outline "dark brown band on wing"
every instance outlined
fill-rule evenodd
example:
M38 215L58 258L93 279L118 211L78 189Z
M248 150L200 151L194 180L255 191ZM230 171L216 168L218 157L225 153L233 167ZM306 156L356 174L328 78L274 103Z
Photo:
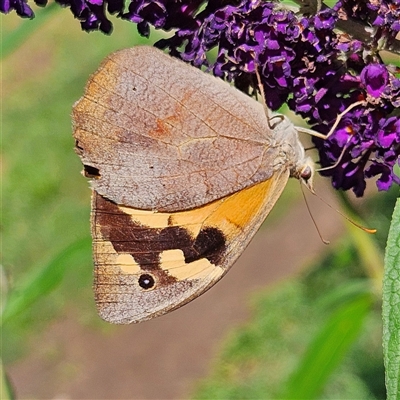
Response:
M201 229L197 237L192 237L190 233L185 227L173 226L162 228L152 228L134 221L130 215L122 211L118 205L100 195L94 191L94 200L95 224L99 227L101 234L101 240L109 240L117 253L130 253L143 270L151 270L160 269L160 255L163 251L179 249L183 252L186 264L204 258L208 259L213 265L219 265L224 256L226 249L226 240L222 231L215 227L205 227Z

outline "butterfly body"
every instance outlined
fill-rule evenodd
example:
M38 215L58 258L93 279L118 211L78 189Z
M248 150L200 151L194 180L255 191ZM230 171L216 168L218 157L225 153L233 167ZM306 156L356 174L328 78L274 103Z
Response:
M84 95L74 106L73 114L76 149L84 165L85 175L92 179L92 230L95 267L95 294L98 311L105 320L116 323L139 322L176 309L203 293L223 276L243 251L277 200L290 176L302 179L312 173L312 163L305 155L294 125L282 115L270 121L266 118L262 105L222 81L185 64L149 47L136 47L117 52L108 57L89 81Z

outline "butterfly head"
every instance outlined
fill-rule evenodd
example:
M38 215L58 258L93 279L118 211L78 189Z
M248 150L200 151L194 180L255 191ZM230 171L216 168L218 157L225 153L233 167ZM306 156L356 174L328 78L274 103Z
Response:
M273 114L268 121L270 127L273 131L273 135L277 142L280 143L282 152L286 155L285 164L290 168L290 176L299 180L307 186L311 192L314 192L313 185L313 180L315 172L315 168L314 163L310 157L306 156L304 147L300 141L298 135L300 129L293 125L289 118L281 114Z
M302 162L296 165L296 169L292 172L292 176L298 179L307 186L310 191L314 193L313 182L315 171L314 163L310 157L306 157L302 159Z

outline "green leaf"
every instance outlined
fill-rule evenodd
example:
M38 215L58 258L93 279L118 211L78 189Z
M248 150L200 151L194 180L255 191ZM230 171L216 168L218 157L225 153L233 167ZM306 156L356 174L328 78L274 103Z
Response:
M0 359L0 373L1 377L0 388L0 399L3 400L11 400L15 399L15 397L13 393L12 387L6 375L3 364Z
M385 258L385 271L383 283L383 340L384 358L386 373L387 400L400 399L399 381L400 365L400 200L398 198L394 211L388 237Z
M91 241L89 237L77 241L68 246L58 254L48 263L35 269L29 274L25 278L21 283L15 285L15 289L11 291L6 303L4 311L2 315L1 322L3 324L31 306L33 302L38 300L48 294L57 287L68 270L82 263L89 251Z
M325 294L322 294L317 300L316 298L315 306L325 313L330 311L362 294L370 294L372 289L370 280L365 278L360 279L352 279L329 291Z
M8 295L8 283L6 274L2 265L0 265L0 315L2 314L6 304Z
M320 394L330 375L340 363L346 354L352 344L357 338L359 334L365 318L368 314L372 301L372 295L363 293L353 298L345 304L335 310L309 346L298 367L289 379L283 394L280 398L291 399L314 399Z

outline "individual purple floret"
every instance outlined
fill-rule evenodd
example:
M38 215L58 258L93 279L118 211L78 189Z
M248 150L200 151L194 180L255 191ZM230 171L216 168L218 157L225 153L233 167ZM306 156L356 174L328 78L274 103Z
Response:
M35 17L33 11L29 5L28 5L26 0L0 0L0 12L6 14L12 11L13 10L15 10L17 14L21 17L26 18L31 18Z
M369 95L376 98L379 98L385 90L388 84L389 74L385 66L381 64L370 64L365 67L362 71L360 76L361 82L364 87Z

